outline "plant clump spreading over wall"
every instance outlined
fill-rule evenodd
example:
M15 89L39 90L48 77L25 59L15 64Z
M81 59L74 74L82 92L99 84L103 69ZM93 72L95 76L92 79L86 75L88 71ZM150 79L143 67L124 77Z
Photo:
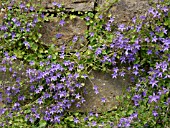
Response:
M47 17L45 9L33 4L29 2L2 2L1 7L5 9L5 13L0 28L0 52L1 56L0 60L0 70L2 75L7 74L11 81L0 80L0 101L4 104L0 109L0 123L1 127L82 127L112 127L116 126L121 127L170 127L170 92L169 94L170 85L170 13L169 9L170 3L165 0L151 6L146 15L142 16L134 17L131 25L123 24L114 24L114 16L90 12L81 14L80 17L85 20L88 29L83 37L87 39L88 44L81 44L80 48L73 51L71 46L81 39L75 35L72 40L67 43L60 46L48 44L44 44L41 39L42 35L39 31L43 23L52 19L53 15ZM75 101L77 108L86 102L84 98L81 89L85 86L84 81L90 79L89 72L92 70L100 70L111 73L113 79L131 73L133 77L130 84L134 86L129 87L126 95L118 97L117 98L120 103L116 110L107 112L99 113L92 112L88 113L71 112L67 111ZM59 20L57 27L63 27L66 23L66 19L74 19L75 15L66 12L62 5L53 1L53 8ZM58 40L62 35L57 33L53 40ZM105 98L101 98L102 102L105 103ZM98 91L96 86L93 91Z

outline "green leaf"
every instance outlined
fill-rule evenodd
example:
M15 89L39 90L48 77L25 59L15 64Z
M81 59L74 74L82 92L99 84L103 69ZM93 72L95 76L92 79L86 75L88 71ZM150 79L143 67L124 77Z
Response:
M133 110L130 110L126 113L129 115L131 115L133 112Z
M39 123L39 128L44 128L47 124L48 123L44 120L41 120Z
M69 116L71 117L67 117L66 120L71 121L73 121L73 116Z
M38 47L37 44L33 43L32 45L32 49L35 51L37 51Z
M76 18L76 15L70 15L70 19L72 20L72 19Z
M164 23L165 26L170 26L170 19L167 19Z

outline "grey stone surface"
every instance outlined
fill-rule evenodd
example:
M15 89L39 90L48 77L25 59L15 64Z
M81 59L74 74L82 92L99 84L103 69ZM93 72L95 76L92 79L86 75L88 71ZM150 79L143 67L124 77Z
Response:
M134 16L145 15L147 10L149 9L150 5L150 0L118 0L118 2L114 3L113 0L99 0L100 11L104 13L104 12L108 12L105 14L109 14L113 15L114 18L115 16L115 22L118 23L127 23L131 22L131 20ZM154 0L153 2L158 2L158 0ZM107 7L108 10L106 10L106 5ZM108 4L109 3L111 4Z
M85 44L87 43L84 37L85 32L87 29L87 25L86 27L85 21L78 17L75 18L71 20L70 19L66 19L65 22L67 23L62 26L58 26L59 20L58 18L54 18L53 21L47 22L43 24L42 25L42 29L40 31L42 34L42 41L46 44L54 44L58 46L60 46L64 44L67 46L69 46L73 45L73 48L70 49L73 49L78 48L79 50L81 44ZM78 41L71 44L69 42L73 40L74 36L76 36L78 37ZM56 39L56 34L60 34L62 35L61 38Z
M53 7L52 3L55 1L56 2L63 5L66 9L68 11L72 9L74 9L76 11L92 11L94 10L94 6L95 0L33 0L34 3L39 4L40 4L44 7L49 9Z
M97 71L92 71L91 75L95 77L94 78L89 80L90 79L86 80L85 85L85 92L87 92L87 94L84 94L84 97L86 101L83 105L79 108L76 107L76 103L71 107L70 111L75 111L88 112L93 111L100 112L112 110L117 108L115 107L120 103L116 100L116 96L118 96L123 95L124 89L125 91L130 82L129 74L124 77L118 77L114 79L111 76L111 74L103 72ZM97 94L95 93L93 87L97 85L99 93ZM101 100L102 98L106 98L106 102L104 104Z

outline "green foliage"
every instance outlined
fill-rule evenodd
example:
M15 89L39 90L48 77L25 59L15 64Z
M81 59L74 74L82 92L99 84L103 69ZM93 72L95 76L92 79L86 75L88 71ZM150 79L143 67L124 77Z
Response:
M50 70L50 66L40 66L39 62L49 62L55 64L61 64L63 67L63 71L61 77L68 77L71 73L76 73L80 76L76 80L80 82L82 87L84 86L85 74L89 77L91 70L100 70L114 74L113 68L118 68L119 72L134 73L134 81L128 85L133 85L124 96L117 97L117 101L119 102L117 109L102 113L94 113L90 116L89 113L73 112L64 112L59 123L54 123L44 120L44 118L33 119L33 121L27 120L25 116L26 115L31 113L31 107L38 104L38 98L45 93L48 88L45 79L39 82L44 87L42 93L30 96L27 91L29 86L24 83L30 79L20 82L23 89L23 94L28 94L26 98L28 101L21 105L21 111L13 113L11 118L8 111L4 112L6 116L2 116L0 122L5 122L5 120L9 120L8 125L13 128L23 128L27 127L34 128L43 128L47 127L66 128L68 127L73 128L98 127L99 126L109 128L117 125L120 127L140 127L170 127L169 100L170 95L169 91L170 87L169 76L169 58L170 52L169 48L170 32L170 11L164 11L160 6L169 8L170 4L169 1L163 1L160 5L153 4L154 12L157 10L159 15L154 16L154 14L148 13L146 18L137 18L135 22L128 27L114 24L114 17L104 11L101 12L99 8L96 8L97 14L90 12L82 13L80 17L85 20L87 27L89 28L84 35L87 40L87 44L82 44L79 49L74 50L70 48L77 40L68 41L67 44L60 47L55 45L50 45L51 42L42 42L40 30L43 23L53 20L54 15L49 16L48 12L44 17L43 13L47 11L43 8L30 3L25 4L26 8L34 7L37 11L25 11L19 7L21 3L14 3L10 10L7 2L2 4L4 8L8 8L2 24L7 27L0 36L0 56L5 57L4 52L8 52L10 56L15 55L20 60L27 64L34 60L35 65L31 66L39 71L46 71ZM76 14L67 13L63 7L59 7L54 6L52 10L55 12L59 22L63 20L76 18ZM52 99L43 99L43 105L38 107L47 107L56 102ZM67 61L76 63L72 71L64 63ZM75 99L75 94L74 96L67 92L66 98L70 99ZM17 101L17 97L12 97L12 106ZM62 23L58 23L55 27L56 29L60 28ZM154 96L155 99L156 95L160 97L154 101L151 101ZM65 48L64 53L64 57L61 57L63 47ZM80 89L75 89L75 93L81 93ZM6 68L10 68L11 64L6 64ZM19 69L20 65L11 65ZM121 62L123 57L125 57L125 63ZM58 78L54 83L60 81ZM108 4L107 9L111 7ZM137 76L135 73L137 69ZM53 40L56 40L54 36ZM134 67L138 65L140 67Z

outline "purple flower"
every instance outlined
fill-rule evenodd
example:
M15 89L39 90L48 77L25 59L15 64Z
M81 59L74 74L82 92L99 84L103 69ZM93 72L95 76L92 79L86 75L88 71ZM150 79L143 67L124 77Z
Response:
M51 95L47 93L46 93L45 92L44 97L46 99L51 97Z
M16 37L16 33L14 32L12 32L11 35L12 35L12 39Z
M0 25L0 30L3 30L5 31L9 28L5 25L2 25L1 27Z
M67 93L65 92L67 91L61 91L58 95L61 97L59 98L65 97Z
M78 36L74 36L72 41L75 43L78 39Z
M95 84L95 86L93 88L95 92L95 94L98 94L99 93L98 88Z
M79 120L77 118L74 118L74 123L77 123L75 124L79 123Z
M55 116L54 119L55 122L60 123L60 116Z
M24 12L28 12L29 9L26 7L24 8Z
M122 75L124 78L125 73L126 72L122 71L119 73L121 77Z
M34 11L34 7L32 5L30 8L30 11Z
M40 91L41 90L37 89L35 91L36 94L40 93Z
M39 90L42 91L43 90L43 86L39 86Z
M25 41L23 42L26 47L30 48L30 46L29 42Z
M29 63L31 66L35 64L35 62L34 61L30 61L30 63Z
M63 52L61 55L60 53L60 58L64 59L65 55Z
M56 33L56 38L58 39L62 37L63 35L58 33L57 35Z
M52 5L56 6L57 4L57 2L52 2Z
M19 107L21 105L18 103L14 103L14 107Z
M6 67L2 67L1 66L0 71L6 72Z
M106 98L101 98L101 102L104 103L106 102Z
M30 28L27 27L26 30L28 32L30 32Z
M15 24L17 20L16 18L12 18L12 20Z
M125 25L124 24L120 24L118 27L118 31L119 30L123 32L125 29Z
M112 78L117 78L118 74L116 72L112 74Z
M17 28L18 27L22 24L18 21L16 23Z
M24 30L24 28L20 28L20 31L23 32Z
M140 73L136 70L134 71L133 72L134 75L138 75Z
M92 121L92 125L93 127L97 125L97 122L96 121Z
M35 117L37 119L39 119L40 118L40 114L37 114L36 112Z
M152 39L153 42L156 42L157 41L157 37L155 35Z
M129 120L125 118L121 118L119 122L118 127L123 127L127 128L130 127L130 121Z
M91 19L89 17L85 17L86 21L89 21Z
M140 16L140 19L145 20L146 18L146 16Z
M74 98L79 99L81 98L79 97L81 97L79 93L75 95L77 96Z
M137 118L138 117L138 113L134 113L130 116L133 118Z
M45 16L42 12L41 17L42 18L46 17Z
M88 117L86 117L85 116L84 121L88 121Z
M45 65L44 64L42 61L38 64L41 66Z
M168 7L165 6L160 9L164 11L164 12L168 12L169 8L168 10Z
M43 102L42 98L39 98L38 100L38 104L42 104Z
M119 71L118 67L114 67L116 68L113 68L113 72L116 73Z
M84 69L84 66L81 64L77 67L82 70Z
M153 79L151 79L149 83L150 84L151 84L153 89L154 86L158 86L157 83L159 82Z
M152 54L152 50L148 50L147 53L148 55Z
M141 29L142 25L141 24L136 26L136 30L138 33Z
M18 99L18 101L22 101L25 100L25 96L19 96Z
M25 8L25 4L21 3L20 6L21 10L23 8Z
M81 88L82 87L80 83L78 83L74 85L78 88Z
M132 99L133 101L137 101L141 100L141 95L137 94L138 95L134 95Z
M136 23L136 17L133 17L132 20L133 23Z
M13 8L10 6L8 6L8 10L11 10Z
M90 32L90 37L93 37L94 36L94 32Z
M80 106L80 103L77 103L76 106L78 108L80 108L81 104Z
M86 100L83 98L81 98L81 103L84 103Z
M38 21L38 19L36 18L34 18L33 23L37 23Z
M102 19L104 17L101 15L99 15L99 19Z
M52 2L53 7L54 6L58 6L56 7L60 8L62 7L62 5L56 2Z
M145 38L145 40L148 44L150 41L150 39L149 38Z
M98 88L96 85L92 88L95 90L99 89Z
M152 112L152 113L154 117L158 116L158 114L155 110L153 111Z
M111 24L114 20L114 18L112 16L109 20L110 23L111 21Z
M89 112L89 116L93 116L94 115L93 112Z
M105 29L105 30L110 31L111 31L111 27L110 26L106 26Z
M64 20L60 20L59 25L64 26L65 22Z
M102 53L102 49L101 48L97 48L95 54L96 55L98 55Z
M149 96L149 103L156 102L159 100L160 96L159 95L155 95L155 92L153 95Z

